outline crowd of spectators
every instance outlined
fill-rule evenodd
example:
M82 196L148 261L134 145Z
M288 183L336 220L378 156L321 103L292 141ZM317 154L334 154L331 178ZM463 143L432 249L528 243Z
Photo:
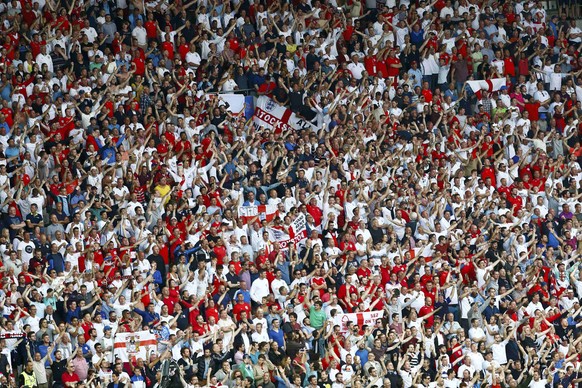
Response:
M581 166L582 36L579 0L560 0L555 15L542 1L424 0L253 0L147 0L5 0L0 2L0 249L0 387L172 388L176 387L325 388L573 388L582 386L582 247ZM259 127L243 112L233 112L215 96L220 93L268 97L313 125L306 129ZM146 330L156 335L157 345L147 345L147 357L124 360L115 351L116 334ZM301 214L307 218L307 238L283 249L270 233L274 228L285 232ZM273 220L238 217L240 206L277 206ZM499 90L474 90L468 81L506 78ZM342 314L383 312L375 322L341 321Z

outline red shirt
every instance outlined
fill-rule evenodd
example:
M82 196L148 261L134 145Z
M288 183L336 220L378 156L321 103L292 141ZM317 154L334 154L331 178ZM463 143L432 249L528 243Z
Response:
M81 325L81 326L84 331L84 335L85 341L88 341L90 338L89 331L93 328L93 324L94 323L90 322L83 321L83 322Z
M419 311L419 317L423 317L433 312L435 310L434 309L433 305L429 306L424 305L426 306L421 307ZM433 315L426 319L425 327L430 328L434 325L434 315Z
M244 302L242 303L237 303L233 308L233 314L236 321L240 321L240 315L243 311L247 313L247 318L250 318L251 312L251 308L249 304Z
M208 307L205 312L206 317L206 321L208 321L211 316L215 317L215 322L218 322L219 318L219 314L217 308L215 307L212 308Z
M225 258L227 254L226 248L223 244L222 246L215 246L213 250L217 258L217 265L223 265L224 263L224 258Z
M168 58L172 59L173 61L174 57L174 47L172 43L167 41L166 41L162 43L162 54L164 50L168 52ZM185 57L188 51L187 50L183 57L183 60L185 60ZM180 47L180 53L182 53L181 47Z
M532 121L538 121L539 119L539 110L540 104L539 102L536 102L532 103L526 103L525 105L525 109L529 114L529 119Z
M496 177L494 169L491 167L486 167L482 169L481 176L484 182L488 177L489 179L490 177L492 186L496 187Z
M155 39L157 36L157 23L154 21L147 21L144 25L145 30L146 28L147 37L151 39Z
M45 45L46 45L46 41L38 41L38 42L33 40L33 41L30 42L31 51L34 59L41 51L41 47Z
M431 90L429 89L423 89L421 92L424 97L426 102L429 102L433 100L433 94Z
M351 295L357 293L357 289L354 285L350 285L348 290L348 285L344 284L339 288L338 293L338 298L343 301L347 298L350 298Z
M306 208L308 212L314 219L314 224L317 226L321 224L322 219L323 215L322 211L318 206L308 205L307 204Z
M514 77L515 77L516 73L515 63L512 58L509 57L504 59L505 71L506 74L511 76Z
M401 63L400 59L396 57L392 58L393 57L389 57L386 59L387 75L389 77L397 77L399 73L400 69L399 67L392 67L392 65L396 65L401 64Z
M62 378L62 382L65 386L68 383L75 383L80 382L80 379L76 373L69 374L68 370L67 372L63 373Z
M368 268L364 268L360 267L357 271L357 275L360 279L362 278L369 277L371 274L371 270Z
M376 76L377 72L377 60L376 56L369 56L364 59L364 64L367 72L372 76Z
M320 286L324 284L325 284L325 279L321 277L313 277L311 280L311 284L313 285ZM323 288L318 290L321 298L325 292L325 289Z
M140 57L136 57L133 62L135 66L135 74L137 75L141 75L141 76L145 75L145 61Z

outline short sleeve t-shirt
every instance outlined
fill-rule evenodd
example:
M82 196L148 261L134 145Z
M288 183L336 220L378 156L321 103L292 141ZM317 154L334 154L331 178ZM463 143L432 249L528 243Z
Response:
M322 308L318 312L315 307L316 306L311 306L310 309L310 313L309 315L311 326L317 329L323 327L324 324L326 319L326 315Z

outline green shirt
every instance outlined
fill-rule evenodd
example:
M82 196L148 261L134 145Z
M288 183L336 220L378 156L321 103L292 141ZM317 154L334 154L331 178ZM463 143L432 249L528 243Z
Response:
M311 306L310 309L310 313L309 317L311 325L316 329L320 329L324 324L327 318L326 313L322 310L324 309L316 310L315 306Z

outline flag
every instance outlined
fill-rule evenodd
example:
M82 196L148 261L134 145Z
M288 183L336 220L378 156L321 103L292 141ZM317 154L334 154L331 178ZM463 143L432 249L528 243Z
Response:
M281 250L287 250L291 244L295 244L307 239L307 233L306 220L305 215L301 213L290 225L287 232L279 229L273 228L267 228L269 234L269 238L271 242L278 242Z
M363 325L373 326L377 319L382 319L385 310L380 310L378 311L362 312L358 313L342 314L338 314L333 318L334 322L334 325L340 325L340 331L343 333L347 332L349 323L352 322L357 325L358 325L361 330Z
M157 340L155 334L151 333L148 331L140 331L138 332L131 332L119 333L115 335L114 346L114 355L119 358L124 362L136 361L138 358L147 359L147 349L152 350L157 352Z
M289 119L292 114L291 110L280 105L268 97L264 96L260 96L257 100L253 121L256 126L265 128L279 132L290 130Z
M494 92L499 90L502 86L506 86L506 78L497 78L495 79L482 80L472 81L467 81L467 83L473 92L476 93L482 90L486 90L490 92Z
M243 221L245 223L258 215L260 221L264 220L268 222L272 221L278 214L277 205L259 205L257 206L240 206L238 209L238 215Z
M255 111L253 118L253 122L257 128L265 128L273 130L277 133L293 129L296 130L302 130L306 129L317 130L318 128L310 122L298 116L290 110L290 109L280 105L273 100L265 96L262 96L257 99Z
M228 111L232 113L237 114L245 109L245 96L238 94L206 94L206 100L218 100L218 106L224 106Z

